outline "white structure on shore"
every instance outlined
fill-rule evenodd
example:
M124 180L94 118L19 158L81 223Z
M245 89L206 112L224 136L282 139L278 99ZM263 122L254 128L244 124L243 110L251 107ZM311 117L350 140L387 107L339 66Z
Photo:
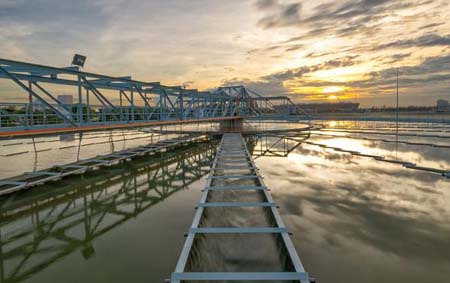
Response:
M57 100L63 104L68 105L73 104L73 96L71 95L58 95L57 98Z
M57 98L58 101L63 104L64 104L69 110L73 103L73 96L71 95L58 95ZM71 117L71 113L65 108L61 106L58 106L58 110L67 117L69 118Z
M437 99L436 111L439 112L450 112L450 106L449 101L441 99L439 99L438 101Z

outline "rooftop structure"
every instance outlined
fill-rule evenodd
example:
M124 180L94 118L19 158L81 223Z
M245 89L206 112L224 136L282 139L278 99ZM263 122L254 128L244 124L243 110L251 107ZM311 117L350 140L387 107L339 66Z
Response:
M450 105L449 101L441 99L438 99L436 105L436 111L439 112L450 112Z

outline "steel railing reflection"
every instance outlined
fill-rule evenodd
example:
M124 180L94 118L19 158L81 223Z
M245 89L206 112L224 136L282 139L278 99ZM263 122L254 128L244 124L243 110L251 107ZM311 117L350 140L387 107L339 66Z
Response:
M195 145L165 153L162 157L135 161L126 168L115 166L91 176L80 177L58 183L58 190L50 188L23 194L18 198L14 195L2 198L0 204L0 282L20 282L41 271L70 254L79 250L86 259L96 255L92 241L125 222L141 213L180 190L185 188L208 173L215 151L214 143L203 143L199 142Z

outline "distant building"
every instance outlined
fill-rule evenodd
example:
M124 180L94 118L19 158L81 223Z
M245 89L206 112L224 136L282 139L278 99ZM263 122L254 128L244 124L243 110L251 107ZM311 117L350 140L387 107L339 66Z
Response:
M297 107L305 112L310 114L317 113L348 113L357 112L359 108L359 103L343 102L338 102L336 103L314 103L296 104L296 108ZM291 105L281 105L279 106L275 106L276 109L283 112L287 112L290 114L301 114L297 113L297 109Z
M58 101L63 104L69 105L73 104L73 96L71 95L58 95L57 98Z
M349 113L358 111L359 105L359 103L343 102L339 102L337 103L316 103L298 104L298 106L306 112L309 113Z
M449 101L441 99L439 99L438 101L437 99L436 111L439 112L450 112L450 106Z
M43 111L47 108L46 107L42 102L38 100L34 100L31 105L32 105L33 112L34 111Z
M71 110L70 109L73 103L73 96L71 95L58 95L57 98L58 101L66 106L66 108L65 108L61 106L57 106L57 108L62 114L68 118L69 118L73 115L67 109Z

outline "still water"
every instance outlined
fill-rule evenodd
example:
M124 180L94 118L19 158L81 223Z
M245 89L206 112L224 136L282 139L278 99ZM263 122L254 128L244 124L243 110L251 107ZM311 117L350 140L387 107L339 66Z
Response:
M354 282L437 282L450 282L450 180L436 174L404 168L400 165L378 161L303 142L303 140L416 163L420 165L443 169L450 169L450 148L406 144L401 141L423 141L450 146L450 139L397 136L398 143L361 139L365 137L397 140L394 136L347 133L340 128L333 131L312 132L310 136L287 139L274 137L247 137L256 162L276 202L306 269L319 283ZM200 143L156 157L139 159L131 163L65 179L60 182L38 187L28 191L0 198L1 282L163 282L174 269L184 241L183 234L189 229L214 153L215 143ZM190 268L198 270L236 266L240 256L253 253L268 259L280 252L270 239L243 239L236 253L232 253L233 245L226 249L228 239L221 238L203 242L198 254L208 256L208 260L200 260ZM225 213L218 211L210 212L210 219L222 219L222 222L210 222L208 226L222 226L234 222L256 226L265 226L271 224L257 216L262 212L249 209L235 214L234 218L221 217ZM2 163L0 170L6 177L29 166L25 161ZM82 153L89 157L98 154L101 144L85 146ZM372 124L337 123L331 126L348 126L354 129L367 128ZM258 260L244 262L247 270L262 270ZM37 163L44 168L49 164L50 155L38 155ZM266 260L272 268L282 269L274 260ZM64 158L72 159L77 150L71 149ZM18 153L21 149L21 145L11 145ZM418 132L405 126L405 132ZM105 152L112 150L107 142ZM12 159L4 155L2 161ZM216 258L221 252L225 258ZM251 196L243 196L254 202ZM146 133L135 133L139 137ZM217 250L219 241L221 250Z

